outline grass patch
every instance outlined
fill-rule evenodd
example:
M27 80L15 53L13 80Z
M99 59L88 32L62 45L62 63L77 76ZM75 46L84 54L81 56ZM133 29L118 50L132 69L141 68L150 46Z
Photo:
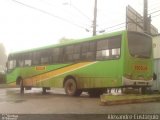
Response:
M120 95L107 95L103 94L105 95L101 95L100 100L101 98L101 105L107 105L122 104L137 103L149 102L153 102L160 101L160 96L159 94L147 95L134 94Z

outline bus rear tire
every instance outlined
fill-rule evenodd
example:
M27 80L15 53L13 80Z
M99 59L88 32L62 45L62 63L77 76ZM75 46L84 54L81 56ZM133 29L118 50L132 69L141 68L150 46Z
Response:
M20 83L20 94L24 94L24 89L23 80L21 78Z
M43 95L47 94L47 90L50 90L50 87L42 87L42 94L45 94Z
M64 84L65 92L68 96L80 96L82 92L82 90L78 90L77 87L77 86L76 82L74 78L68 78L65 82Z

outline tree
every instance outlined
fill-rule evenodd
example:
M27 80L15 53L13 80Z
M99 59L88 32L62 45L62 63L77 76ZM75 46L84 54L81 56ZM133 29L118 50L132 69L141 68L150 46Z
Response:
M6 54L4 45L1 43L0 44L0 72L1 70L2 72L5 67L7 59L7 55Z
M59 43L63 43L73 41L75 39L71 39L63 37L59 40Z

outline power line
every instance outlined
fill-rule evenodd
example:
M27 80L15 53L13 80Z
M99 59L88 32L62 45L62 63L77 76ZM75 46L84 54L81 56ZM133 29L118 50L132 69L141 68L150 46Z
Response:
M90 21L92 21L92 19L91 19L84 13L78 8L74 5L71 3L70 2L70 6L71 6L76 10L84 17L88 19ZM64 5L68 5L68 3L64 3Z
M118 29L125 27L125 25L123 24L135 23L133 22L123 22L123 23L117 24L103 29L103 30L98 30L101 31L105 31L105 30L114 28L116 28L112 30L112 31ZM140 21L140 22L137 21L136 23L144 23ZM124 25L122 26L120 25ZM121 27L119 27L118 26L119 26ZM117 28L114 27L117 27ZM97 30L97 32L98 32L98 31Z
M160 14L152 16L152 18L159 16L160 16Z
M123 23L117 24L110 27L104 28L105 29L109 29L122 25L126 23L124 21Z
M116 28L109 31L107 32L111 32L122 28L125 28L125 26L121 26L121 27Z
M55 15L54 14L41 9L35 7L24 3L20 2L16 0L11 0L14 2L29 8L36 10L40 12L48 15L61 20L73 25L80 28L87 30L86 28L75 23L74 23L71 21L62 17Z
M71 0L70 3L66 2L62 3L62 5L69 5L77 11L84 17L90 21L92 21L92 19L90 18L83 12L77 7L71 3ZM56 7L58 6L55 5L50 3L45 1L46 0L40 0L48 4L49 5ZM65 10L65 12L66 12L66 11Z
M154 6L154 7L160 4L160 2L156 0L158 2L154 2L148 3L151 5L149 6Z
M155 7L151 9L147 10L149 11L152 11L158 9L160 6L156 6L158 7Z
M158 11L155 11L149 14L150 15L155 13L160 12L160 10L156 10Z
M125 23L126 22L114 25L110 27L105 28L101 30L95 32L97 32L102 33L109 29L115 28L116 29L114 29L111 31L122 28L123 27L125 27L124 23L125 24ZM124 25L122 26L117 28L114 27L120 26L120 25Z

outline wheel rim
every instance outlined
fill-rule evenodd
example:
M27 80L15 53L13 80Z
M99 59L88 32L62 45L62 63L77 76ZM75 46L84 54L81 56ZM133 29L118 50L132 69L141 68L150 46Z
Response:
M74 83L69 82L67 85L67 91L69 94L73 94L73 93L75 89L74 85L72 84Z
M67 94L71 96L75 95L76 91L77 87L76 89L76 84L74 80L72 79L68 79L65 84L65 90Z
M23 81L21 79L20 83L20 87L23 87Z

